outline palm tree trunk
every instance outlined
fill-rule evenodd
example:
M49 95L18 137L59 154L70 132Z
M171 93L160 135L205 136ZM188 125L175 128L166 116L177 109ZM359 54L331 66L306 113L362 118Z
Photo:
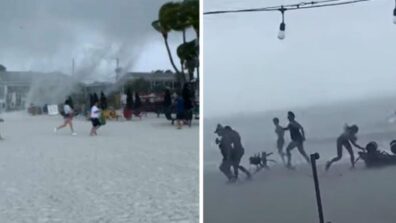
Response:
M184 28L182 32L183 34L183 43L186 43L186 31Z
M172 66L176 72L176 73L180 73L180 72L176 66L173 59L170 49L168 41L166 36L164 35L163 34L164 41L167 51L170 61Z

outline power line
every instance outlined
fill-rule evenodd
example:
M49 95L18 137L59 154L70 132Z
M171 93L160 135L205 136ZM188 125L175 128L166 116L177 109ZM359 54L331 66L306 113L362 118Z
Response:
M342 0L325 0L323 1L319 1L303 2L295 4L283 5L273 6L261 8L240 9L238 10L230 10L214 11L204 12L204 15L224 14L229 13L234 13L253 12L274 11L279 11L282 7L286 10L297 10L310 8L325 7L342 5L360 3L360 2L371 1L369 0L352 0L339 2Z
M279 30L278 38L282 40L285 38L285 32L286 28L285 19L285 12L288 11L307 9L319 8L324 7L332 7L345 5L354 4L371 1L372 0L321 0L323 1L318 1L302 2L294 4L283 5L273 6L258 8L238 9L234 10L229 10L211 11L202 13L205 15L217 15L221 14L240 13L264 12L281 11L282 19ZM395 1L395 7L393 11L393 23L396 24L396 0Z

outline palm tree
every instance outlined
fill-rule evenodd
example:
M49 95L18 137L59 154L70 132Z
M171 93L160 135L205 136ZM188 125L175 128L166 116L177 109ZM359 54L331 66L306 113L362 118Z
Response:
M159 20L157 20L153 22L152 23L153 28L162 34L167 51L170 61L172 66L176 72L176 73L180 73L179 69L176 66L173 59L171 51L169 46L168 39L168 32L170 32L170 29L165 28L165 26L162 26Z
M164 39L165 44L172 66L176 72L183 82L185 82L184 66L185 67L189 70L190 78L191 80L192 78L191 72L192 74L195 68L191 69L192 64L198 64L193 61L197 60L198 56L194 57L194 60L190 58L192 54L188 51L193 48L190 42L187 42L186 35L186 30L189 28L193 28L197 36L197 39L199 38L199 0L185 0L182 2L170 2L165 4L160 8L159 13L159 19L153 22L152 25L157 31L161 33ZM182 32L183 38L183 42L178 48L178 56L180 60L181 69L178 69L173 59L169 45L168 40L168 34L172 31ZM197 52L194 54L198 55L198 47L196 43L196 47L194 48ZM199 42L196 39L195 43ZM185 66L185 65L189 64L189 66Z
M195 42L197 40L194 40L189 42L181 44L177 49L177 53L179 57L184 63L183 65L187 68L189 76L190 81L194 79L193 75L195 70L198 66L198 47Z

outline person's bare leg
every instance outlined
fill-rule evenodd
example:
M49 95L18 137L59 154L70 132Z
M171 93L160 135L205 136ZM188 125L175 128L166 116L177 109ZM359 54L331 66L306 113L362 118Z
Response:
M72 120L68 120L70 121L68 122L71 130L73 134L74 132Z
M245 173L248 179L251 178L251 173L244 167L240 165L239 164L238 169Z
M328 171L331 165L335 162L339 161L342 157L342 144L337 142L337 156L326 163L326 165L325 170Z
M284 143L284 141L278 141L277 144L278 152L281 157L281 159L284 165L286 164L285 159L285 155L283 151Z
M303 143L301 142L297 147L300 153L305 159L307 162L308 163L310 163L310 160L304 149Z
M355 162L354 153L352 147L348 144L346 145L345 146L345 147L348 152L350 156L351 165L351 169L355 168Z
M229 161L224 161L224 159L219 167L220 171L229 179L227 180L232 180L233 176L231 172Z
M291 161L291 150L295 148L296 147L295 142L292 141L292 143L291 141L286 149L287 163L286 167L291 168L292 168Z
M56 130L58 130L65 127L67 124L67 120L65 120L63 124L57 127Z
M182 120L177 120L177 128L180 129L182 128Z
M95 127L92 127L90 132L90 136L93 136L94 135Z

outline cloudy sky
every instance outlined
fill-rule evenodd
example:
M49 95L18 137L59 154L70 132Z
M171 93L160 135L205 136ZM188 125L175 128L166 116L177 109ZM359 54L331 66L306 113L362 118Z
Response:
M396 25L392 23L394 0L378 0L351 5L302 10L286 12L286 40L280 41L277 37L281 16L279 12L268 12L209 15L204 16L204 84L205 98L204 107L205 117L234 113L284 109L351 99L396 94ZM249 1L229 0L211 0L204 3L204 11L262 7L301 1L271 1L253 0Z
M150 71L158 69L171 69L161 35L151 28L151 22L158 17L158 10L166 0L80 0L0 0L0 64L4 64L9 70L60 71L71 74L72 57L76 59L76 70L83 73L95 73L89 78L103 78L113 74L115 67L115 58L119 57L121 66L132 71ZM181 35L174 33L170 36L173 49L181 42Z

